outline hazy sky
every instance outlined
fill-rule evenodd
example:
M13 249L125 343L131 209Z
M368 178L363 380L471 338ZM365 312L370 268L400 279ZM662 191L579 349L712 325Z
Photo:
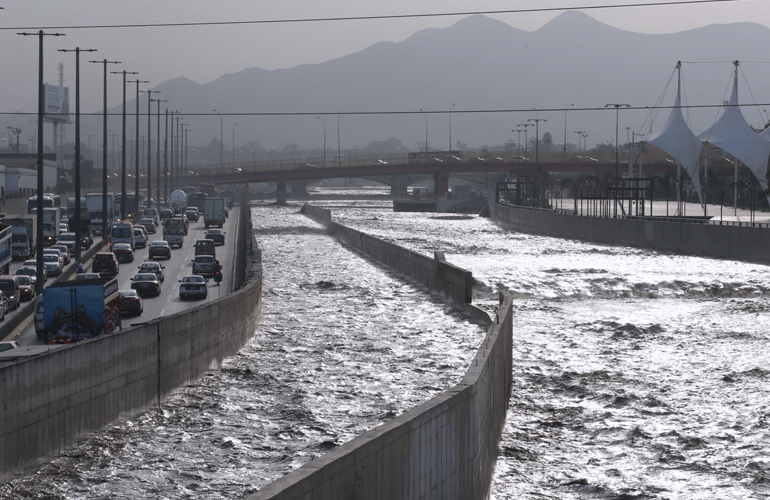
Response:
M422 0L418 2L403 0L356 1L350 0L154 0L6 0L0 13L0 28L38 28L65 33L66 37L45 37L45 77L48 83L57 83L57 63L65 62L65 85L75 88L75 55L55 52L60 48L96 48L99 52L81 55L82 105L84 111L101 110L101 66L86 63L91 59L120 60L123 64L110 69L138 71L140 79L152 81L151 86L182 75L200 83L207 83L222 75L251 67L274 69L324 61L357 51L379 41L400 41L426 27L445 27L456 23L461 17L325 22L230 26L84 29L62 28L73 25L94 25L261 20L457 12L542 8L557 8L627 3L631 1L599 0ZM649 33L675 32L710 24L750 21L770 26L770 0L745 0L733 3L592 10L584 11L599 20L625 30ZM0 96L0 111L34 111L36 107L35 85L37 80L38 38L17 36L16 29L0 31L3 65L3 92ZM506 14L493 16L518 28L533 31L560 13L559 12ZM120 76L110 76L110 107L119 103Z

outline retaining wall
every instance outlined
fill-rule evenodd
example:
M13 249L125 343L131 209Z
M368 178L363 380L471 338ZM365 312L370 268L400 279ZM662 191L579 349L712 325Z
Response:
M218 365L226 357L235 354L252 337L261 318L261 263L253 263L250 268L251 277L241 289L221 299L114 334L81 342L31 359L0 367L0 423L0 450L0 479L6 481L28 468L57 455L78 438L122 418L161 402L179 386ZM239 210L239 217L250 218L250 210Z
M492 205L491 217L499 225L507 229L533 234L580 240L589 242L645 248L681 254L770 264L770 232L767 228L705 224L658 220L637 220L580 216L499 204Z
M478 499L488 497L500 439L510 396L512 377L512 300L506 296L493 322L488 314L470 305L471 273L445 263L439 254L432 259L332 222L330 211L306 205L303 212L326 225L337 238L380 263L409 278L444 294L449 300L488 325L487 335L460 384L423 404L364 434L265 487L247 500L383 499Z

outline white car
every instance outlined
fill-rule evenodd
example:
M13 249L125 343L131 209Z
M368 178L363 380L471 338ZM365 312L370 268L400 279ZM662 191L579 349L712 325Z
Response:
M147 246L147 236L146 229L142 226L133 226L134 233L135 247L139 247L143 248Z
M193 273L200 275L208 275L210 276L214 274L214 268L216 261L213 256L209 255L197 255L193 261Z
M49 276L59 276L62 272L62 268L61 257L53 254L48 253L43 255L43 261Z
M159 262L153 261L144 261L138 268L140 273L154 273L162 284L164 281L164 277L163 266Z
M62 267L62 269L65 264L65 260L64 257L59 249L53 248L47 248L43 250L44 254L45 255L52 254L50 255L55 255L59 257L60 263Z
M389 163L387 162L382 160L376 159L378 160L372 160L370 163L370 165L386 165Z
M180 299L182 299L194 296L198 297L207 298L207 281L203 276L195 275L188 275L179 280L180 283L179 294Z
M32 259L24 261L21 267L24 268L30 268L37 269L37 260L35 259ZM47 282L48 276L48 268L46 267L44 262L43 274L44 278L44 282Z

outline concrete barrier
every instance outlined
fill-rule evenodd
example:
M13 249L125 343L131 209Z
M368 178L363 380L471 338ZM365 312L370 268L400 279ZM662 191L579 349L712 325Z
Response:
M432 259L335 223L331 219L331 212L305 205L302 212L326 225L337 238L385 266L444 295L450 301L488 326L488 332L461 383L423 404L364 434L265 487L247 500L308 500L341 498L384 499L476 499L488 496L511 391L512 377L512 298L505 297L493 322L487 313L470 304L471 273L446 263L440 251Z
M495 223L507 229L526 233L579 240L587 242L645 248L685 255L729 259L766 264L770 263L770 229L757 227L689 223L681 221L616 219L612 218L589 217L556 213L545 210L536 210L497 203L492 207L491 216Z
M253 262L249 272L251 276L239 290L221 299L114 334L84 341L31 359L0 367L0 423L0 450L0 479L5 481L39 463L54 457L80 437L162 401L181 385L197 377L240 349L252 337L261 318L261 263ZM249 217L248 209L240 211Z

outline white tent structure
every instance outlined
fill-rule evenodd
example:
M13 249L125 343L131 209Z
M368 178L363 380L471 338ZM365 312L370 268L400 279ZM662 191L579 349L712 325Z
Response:
M700 158L704 143L692 133L683 116L681 108L681 75L679 73L676 99L672 111L662 126L643 140L647 143L651 144L670 154L687 172L698 195L702 206L704 202L700 183L699 166ZM681 61L677 65L677 70L681 72Z
M738 62L735 61L735 74L732 92L728 105L722 114L712 127L700 134L699 139L718 147L741 161L750 169L757 179L766 182L767 167L770 154L770 142L755 132L745 119L738 105Z

